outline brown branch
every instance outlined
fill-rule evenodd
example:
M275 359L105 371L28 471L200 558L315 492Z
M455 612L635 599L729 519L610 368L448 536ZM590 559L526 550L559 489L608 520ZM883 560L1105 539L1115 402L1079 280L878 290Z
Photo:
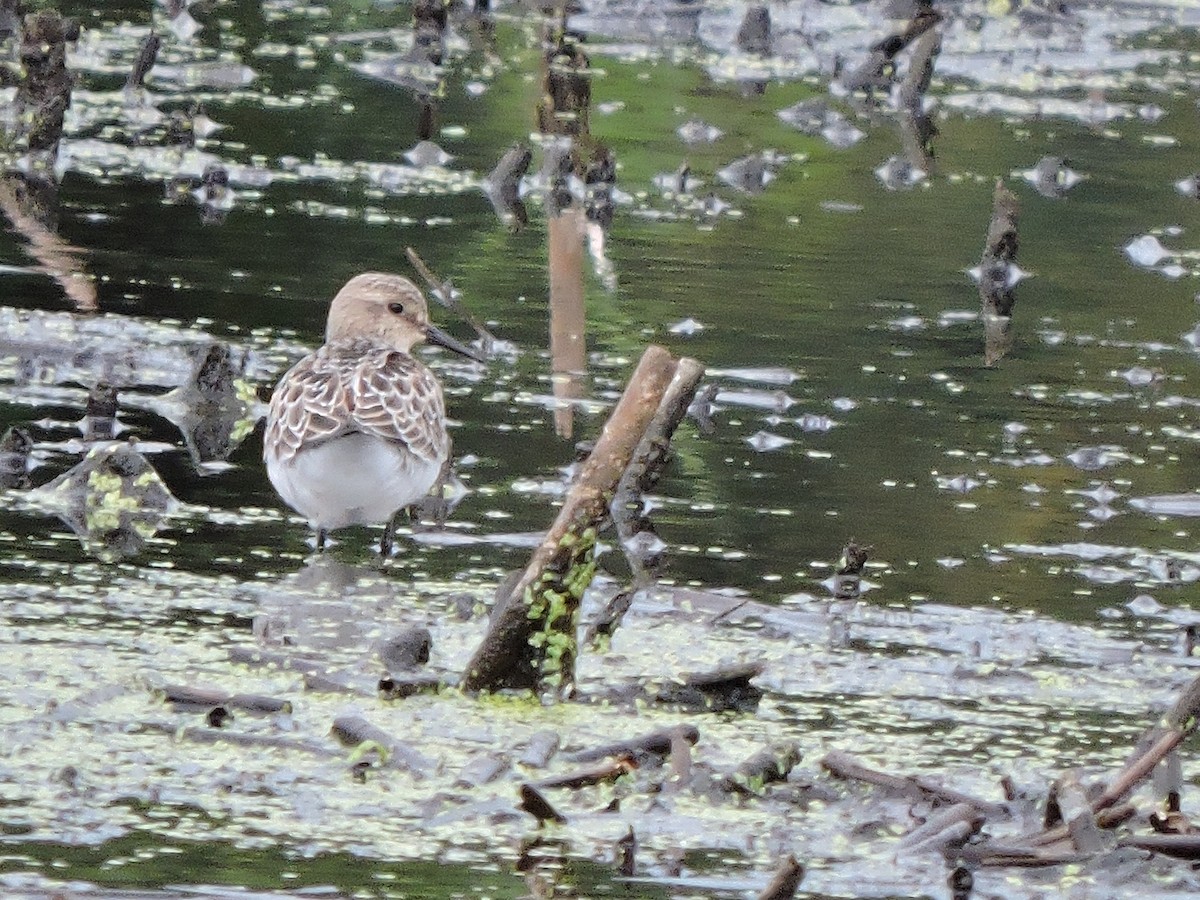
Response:
M784 781L793 768L801 761L802 753L795 744L781 744L757 752L745 760L732 772L725 776L721 783L722 787L729 792L751 795L760 793L766 785Z
M417 252L411 247L406 247L406 255L416 271L425 282L432 296L440 303L457 314L474 329L482 342L485 355L490 353L496 341L495 336L472 314L458 298L450 281L437 279Z
M909 851L936 849L960 845L981 828L986 818L975 805L964 803L958 803L938 812L903 837L900 842L900 846Z
M342 716L335 719L330 731L344 746L355 748L365 744L377 744L387 752L385 766L406 771L415 779L419 780L424 778L436 768L434 761L418 751L415 747L396 738L358 716Z
M839 751L835 751L826 755L821 761L821 766L835 776L849 780L861 781L892 790L902 794L922 796L950 805L965 803L986 814L990 814L1002 811L1003 807L942 786L923 776L897 776L867 767L849 754Z
M1134 754L1105 790L1090 802L1090 810L1099 824L1108 827L1123 820L1114 808L1190 735L1196 730L1200 713L1200 675L1190 682L1160 724L1148 730L1138 745L1146 749ZM1039 855L1043 849L1073 838L1075 834L1067 824L1015 839L1014 844L990 844L980 848L980 852L1002 857L1012 854L1034 853ZM1025 844L1016 845L1019 840Z
M682 358L654 416L619 481L611 509L620 544L632 572L631 585L611 601L605 612L603 625L596 627L595 632L610 637L619 625L622 617L632 604L633 596L652 581L655 565L640 557L634 546L635 536L651 527L643 515L642 495L653 488L668 457L671 436L686 415L705 368L694 359Z
M1123 847L1132 847L1158 853L1180 859L1200 860L1200 835L1190 834L1156 834L1122 838L1117 845Z
M533 784L539 789L569 788L573 789L616 781L620 777L637 769L637 764L631 754L622 754L615 759L604 762L592 767L542 779Z
M992 216L990 220L980 264L979 292L985 313L997 316L1009 316L1015 303L1014 282L1012 275L1012 267L1016 259L1019 246L1018 232L1019 204L1016 196L998 178L994 191Z
M594 552L598 529L609 519L611 501L622 476L659 411L662 401L680 365L663 347L648 347L569 493L555 521L508 596L499 600L488 631L468 665L462 682L465 690L530 689L564 698L573 694L578 605L595 572Z
M1182 743L1185 738L1195 731L1200 713L1200 676L1187 686L1165 718L1163 725L1149 731L1143 741L1149 747L1146 751L1130 760L1110 785L1092 804L1093 810L1098 811L1111 807L1121 800L1139 783L1151 774L1154 768Z
M843 85L850 92L861 90L870 91L875 88L888 85L894 73L894 59L914 41L939 23L943 17L927 2L919 4L918 10L902 31L892 34L871 46L869 56L863 64L843 78Z
M233 694L219 689L188 685L165 685L158 689L165 702L182 705L209 707L221 706L259 713L289 713L293 710L291 702L284 699L254 694Z
M674 727L656 731L640 737L573 753L569 758L575 762L587 762L624 755L628 755L638 758L649 755L665 757L672 753L674 741L680 737L690 745L694 745L698 742L700 734L698 729L691 725L679 725Z
M757 900L790 900L795 894L805 874L804 866L798 862L794 855L789 855L782 863L770 882L758 896Z
M560 745L560 737L556 731L541 731L531 736L527 742L518 761L523 765L532 768L545 768L549 763L552 757L558 752Z

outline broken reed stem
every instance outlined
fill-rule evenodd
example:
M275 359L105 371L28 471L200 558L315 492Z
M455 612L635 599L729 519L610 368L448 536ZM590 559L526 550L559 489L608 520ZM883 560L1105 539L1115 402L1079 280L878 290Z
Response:
M684 357L679 360L670 383L663 394L653 418L646 429L629 464L623 473L618 484L616 502L636 500L641 493L652 488L669 450L671 436L685 416L700 379L704 373L704 367L696 360Z
M664 348L652 345L646 350L552 526L508 596L498 599L489 630L468 664L463 680L464 690L529 689L563 698L573 693L578 605L595 572L594 552L598 528L606 521L617 485L656 416L680 364Z
M985 340L984 355L985 366L993 366L1008 353L1012 345L1011 317L1015 301L1016 273L1015 262L1019 246L1018 226L1019 214L1019 201L1015 194L1005 186L1002 179L998 179L993 193L993 209L980 262L978 288L981 301Z
M993 209L980 262L979 294L985 315L1010 316L1015 302L1014 283L1010 267L1015 263L1019 246L1018 228L1019 212L1019 202L1015 194L1005 186L1002 179L997 179L993 195Z
M939 30L931 26L920 37L913 51L908 70L900 86L899 99L902 107L916 113L921 112L920 108L931 81L936 61L942 48L942 38Z
M617 530L618 540L631 570L630 596L645 587L652 577L637 550L631 547L631 541L643 529L642 508L642 494L652 489L669 453L671 436L686 414L705 370L699 362L690 358L682 358L652 420L618 483L611 507L611 514ZM618 606L610 605L611 614L605 624L604 634L611 637L631 603L623 603Z
M1142 743L1148 744L1147 750L1129 761L1102 793L1090 803L1093 813L1099 813L1116 805L1145 778L1196 729L1200 715L1200 676L1196 677L1183 691L1160 725L1151 729ZM1036 846L1044 846L1070 837L1067 826L1063 825L1031 836L1029 841Z
M1002 811L1002 805L989 802L940 785L930 779L920 776L899 776L867 767L851 755L842 751L832 751L820 760L820 765L836 777L873 784L909 796L923 796L948 805L966 804L986 814Z
M449 280L441 281L432 272L417 252L411 247L405 247L405 253L415 270L425 282L430 293L444 306L453 311L475 330L482 343L485 355L490 353L496 341L495 336L455 297L452 284Z
M1200 677L1196 677L1184 690L1166 717L1157 738L1145 753L1130 761L1104 792L1092 802L1092 809L1097 812L1115 805L1139 783L1151 774L1155 767L1183 742L1197 727L1197 720L1200 715Z
M768 884L758 896L756 900L789 900L794 897L805 874L805 869L793 854L784 859Z
M896 57L912 43L942 21L943 16L931 8L918 10L902 31L887 36L870 47L870 55L866 61L843 79L843 85L852 92L884 87L890 79L888 72Z

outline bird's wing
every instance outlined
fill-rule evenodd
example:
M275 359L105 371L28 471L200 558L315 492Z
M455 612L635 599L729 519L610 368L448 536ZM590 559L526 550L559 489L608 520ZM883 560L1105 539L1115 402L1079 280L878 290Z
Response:
M449 454L449 441L445 428L444 400L440 384L430 370L407 354L385 350L377 350L360 357L347 386L352 401L355 430L387 440L404 444L410 452L425 460L440 465Z
M348 381L346 367L322 348L301 360L282 377L273 394L269 407L264 445L264 455L274 455L283 462L292 459L303 446L312 446L355 429L353 421L353 407L347 387Z
M418 457L440 465L450 453L444 422L444 402L439 382L425 366L405 353L383 349L352 348L348 351L326 346L298 362L280 381L271 400L263 453L287 462L304 447L311 447L345 434L362 433L401 444Z

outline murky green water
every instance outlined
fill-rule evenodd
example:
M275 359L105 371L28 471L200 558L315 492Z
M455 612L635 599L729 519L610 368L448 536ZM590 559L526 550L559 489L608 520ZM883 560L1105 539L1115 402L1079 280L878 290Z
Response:
M404 44L407 4L218 2L192 11L204 28L188 40L163 29L163 51L146 84L161 113L200 103L223 128L198 146L228 167L235 200L220 222L206 222L190 193L167 199L163 180L208 160L163 149L163 122L122 98L123 79L153 19L145 4L64 5L84 23L55 224L95 283L104 319L82 336L56 282L33 268L22 237L1 235L0 427L30 427L41 486L79 462L86 390L101 376L120 386L120 419L183 505L130 560L98 562L37 498L10 490L0 513L0 695L0 870L34 897L48 878L119 888L240 884L258 890L327 885L354 896L514 896L532 888L512 871L520 838L534 831L512 808L511 783L481 797L447 786L466 756L516 747L541 727L560 730L575 747L691 717L666 709L610 721L591 709L541 710L438 697L387 706L373 697L374 643L404 624L431 623L440 668L460 668L484 624L453 617L457 594L484 600L552 518L576 440L593 438L646 343L704 361L718 390L711 435L685 421L652 516L666 549L663 585L732 589L808 619L724 630L647 613L584 667L585 685L620 674L664 677L730 660L764 658L767 695L757 715L704 718L699 764L721 768L773 740L799 741L811 776L826 749L852 749L884 767L948 772L982 794L1010 771L1037 788L1062 767L1115 767L1150 715L1191 674L1177 647L1200 573L1192 519L1147 516L1130 499L1195 491L1200 205L1173 185L1197 170L1198 20L1187 4L1152 4L1116 13L1096 4L1042 38L1010 15L951 21L934 85L935 166L912 190L887 190L873 171L902 147L889 116L849 117L866 134L847 150L789 127L776 112L826 92L810 43L826 63L884 31L873 5L779 4L770 62L725 52L745 5L704 3L694 41L670 36L657 9L588 7L576 24L592 33L592 135L615 152L619 196L612 228L584 235L587 358L568 437L555 407L549 332L546 211L534 189L527 227L514 232L498 219L480 185L510 143L530 140L539 88L538 16L502 4L490 43L466 17L455 16L433 137L453 159L433 169L408 165L421 107L408 91L355 70ZM292 358L321 339L328 300L348 277L367 268L408 272L404 247L412 246L512 348L481 369L429 355L446 386L465 495L442 532L418 534L379 578L368 531L345 533L332 561L309 562L308 531L276 500L260 463L261 427L244 437L225 465L198 468L161 395L184 381L193 351L210 337L230 344L248 391L265 392ZM708 798L679 798L667 815L633 791L625 810L641 824L646 874L666 878L680 850L696 896L721 894L700 877L729 875L728 891L756 890L782 851L807 860L814 893L854 897L861 888L845 859L891 851L848 843L844 818L867 814L850 798L811 813L732 805L718 812L727 837L714 836ZM296 700L286 720L242 719L249 733L325 741L319 754L170 740L184 722L146 689L162 682L219 683ZM1019 288L1011 351L988 367L971 268L978 263L997 176L1007 178L1022 202ZM349 708L416 742L441 761L431 787L402 779L353 782L327 723ZM647 895L670 888L613 883L603 867L626 824L596 814L609 795L574 797L563 863L583 892ZM253 646L255 620L320 653L360 694L305 691L296 673L230 665L229 648ZM849 609L830 608L824 581L848 538L873 545L872 591ZM1018 175L1051 153L1086 177L1059 199L1041 196ZM917 864L871 883L870 896L937 894L945 874ZM742 193L716 176L732 160L766 149L774 177L759 194ZM1122 248L1149 233L1174 253L1150 267L1135 265ZM702 185L681 199L655 183L685 162ZM685 146L675 130L698 118L723 132L714 142ZM624 564L611 553L596 602L618 588ZM746 96L733 75L765 77L765 91ZM469 330L438 308L435 319L464 338Z

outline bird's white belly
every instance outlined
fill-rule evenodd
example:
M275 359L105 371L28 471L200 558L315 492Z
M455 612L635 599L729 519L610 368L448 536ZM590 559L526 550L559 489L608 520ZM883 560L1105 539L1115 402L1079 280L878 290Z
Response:
M313 527L330 530L349 525L368 525L386 522L394 513L426 496L436 480L441 466L414 456L401 446L372 436L357 433L348 435L302 450L288 462L282 462L268 454L266 462L269 479L285 502L308 519Z

